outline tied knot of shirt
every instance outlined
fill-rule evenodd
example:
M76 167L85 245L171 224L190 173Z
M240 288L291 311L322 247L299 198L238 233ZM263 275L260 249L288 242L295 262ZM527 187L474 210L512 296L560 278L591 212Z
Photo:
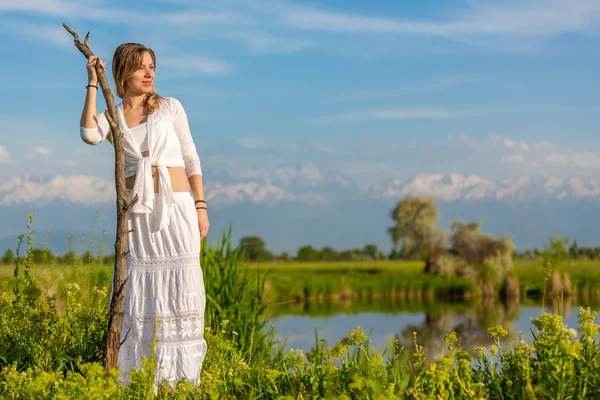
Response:
M165 136L154 135L154 114L149 114L147 120L147 139L149 150L149 156L142 156L138 145L130 142L136 142L125 121L121 107L117 107L120 121L124 134L129 135L130 140L126 140L125 151L137 160L135 184L130 195L131 200L137 194L139 199L130 211L134 213L153 213L150 230L155 233L169 226L170 211L175 201L168 169L162 157L165 146ZM158 179L158 193L154 193L154 183L152 173L152 166L157 167Z
M170 177L167 167L158 163L153 163L151 157L141 157L138 161L136 180L133 188L132 195L138 195L138 200L131 211L137 213L150 213L154 212L154 218L151 219L152 223L151 230L156 232L166 228L169 224L170 209L174 203L174 197L172 189ZM158 193L154 193L154 184L152 174L152 166L156 166L158 175Z

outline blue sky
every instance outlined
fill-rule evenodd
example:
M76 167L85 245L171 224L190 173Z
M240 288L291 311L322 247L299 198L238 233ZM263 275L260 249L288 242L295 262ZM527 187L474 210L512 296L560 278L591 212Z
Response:
M0 1L0 50L4 56L0 68L0 165L0 182L26 174L44 177L86 175L109 179L112 175L112 147L107 143L91 147L80 141L78 129L86 82L85 61L62 26L64 21L83 36L90 30L90 48L110 65L113 49L122 42L140 42L157 52L156 84L160 94L179 98L186 109L207 180L213 170L257 168L291 162L315 161L363 180L375 173L388 177L422 172L480 174L487 178L508 178L534 173L597 175L600 164L600 140L597 132L600 120L598 35L600 24L600 1L374 1L188 1L184 0L139 2L42 0Z

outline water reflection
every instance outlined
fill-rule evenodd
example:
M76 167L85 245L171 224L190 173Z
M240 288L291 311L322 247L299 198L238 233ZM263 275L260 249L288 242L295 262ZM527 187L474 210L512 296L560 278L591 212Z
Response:
M415 349L413 337L413 332L417 333L417 343L424 348L424 352L428 359L437 358L443 354L446 347L442 339L451 331L457 332L462 348L469 351L477 347L489 347L494 343L488 333L487 328L497 325L501 325L509 331L509 338L516 333L513 324L518 316L518 304L504 304L500 302L483 302L468 310L464 311L443 310L435 313L425 313L424 320L421 324L407 324L400 332L395 334L401 346L403 346L412 354Z
M355 302L316 304L293 304L273 306L269 308L271 322L280 337L286 341L286 349L299 348L307 352L315 345L315 328L320 338L332 345L349 331L359 325L368 334L374 346L383 351L397 338L410 354L414 353L413 332L417 332L417 343L424 348L425 355L430 362L447 351L443 340L446 334L453 331L457 332L464 350L471 350L480 346L489 347L494 343L488 334L487 329L492 326L501 325L509 331L509 336L503 341L514 340L521 331L526 342L536 328L531 324L531 319L542 314L542 303L527 303L488 301L473 303L402 303L380 302ZM569 300L565 298L564 303L553 301L546 305L546 312L561 313L569 327L577 327L577 308Z

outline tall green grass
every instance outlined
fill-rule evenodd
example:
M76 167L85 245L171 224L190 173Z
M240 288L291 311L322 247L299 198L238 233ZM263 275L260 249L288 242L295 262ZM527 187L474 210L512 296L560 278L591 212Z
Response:
M205 274L205 287L210 299L207 305L208 320L205 335L209 350L203 366L200 387L181 382L175 387L155 386L153 375L156 359L145 360L144 368L135 372L128 387L116 382L117 371L103 371L100 351L106 327L107 301L107 286L100 288L92 286L100 281L94 271L102 266L69 265L61 274L64 308L58 311L55 295L37 281L29 256L16 263L8 286L0 295L0 398L43 399L85 398L90 399L191 399L195 398L226 399L289 399L312 398L351 399L574 399L600 398L600 367L597 314L588 308L580 308L578 330L565 326L561 314L544 313L532 321L537 330L504 346L499 345L508 332L500 325L487 330L495 345L466 352L455 332L449 332L444 339L446 353L434 360L428 360L417 336L413 335L414 349L410 353L396 342L383 353L372 347L367 335L358 326L332 345L315 335L315 346L307 353L297 350L284 351L271 335L257 333L266 321L262 318L265 277L247 270L236 249L232 249L228 231L215 248L203 242L201 260Z

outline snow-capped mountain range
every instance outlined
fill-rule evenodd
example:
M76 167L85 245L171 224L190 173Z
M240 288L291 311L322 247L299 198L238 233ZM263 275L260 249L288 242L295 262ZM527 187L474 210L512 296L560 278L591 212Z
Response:
M476 200L491 199L511 201L524 201L530 199L549 198L558 200L567 198L571 199L594 198L600 197L600 179L584 179L577 177L572 177L565 179L554 177L545 177L539 176L531 177L523 176L516 179L496 181L485 179L476 175L465 176L458 174L419 174L406 180L394 179L384 185L377 185L374 192L378 198L387 199L394 199L413 194L422 194L434 197L441 200L452 201L461 199L466 200Z
M205 178L205 192L210 211L211 229L215 233L232 225L235 240L244 235L260 235L270 250L294 252L302 245L311 244L317 247L330 246L342 249L364 246L368 242L389 250L391 243L386 231L391 223L389 213L400 197L417 194L436 197L444 227L456 219L483 221L483 229L494 234L510 233L520 248L540 247L552 233L577 239L579 243L600 244L596 232L600 222L600 180L580 177L525 176L508 180L492 180L477 175L447 174L418 174L404 178L385 178L373 176L371 181L357 181L343 172L321 168L311 162L237 172L212 170ZM106 228L110 238L114 225L115 194L112 179L83 175L45 177L22 175L0 182L0 251L4 244L2 237L9 238L14 248L14 236L26 227L25 213L36 212L38 229L73 231L87 234L96 210L100 211L98 226Z
M236 175L229 173L212 173L205 184L206 197L215 205L222 207L248 202L255 203L265 202L294 201L305 203L334 204L344 200L348 195L359 196L364 199L396 200L406 195L423 194L444 201L468 200L473 201L491 199L510 202L545 199L569 199L600 198L600 179L587 179L575 176L564 179L550 176L524 176L510 180L490 180L477 175L447 174L419 174L405 178L394 178L381 183L367 184L367 189L359 189L359 185L351 178L339 172L319 168L313 164L302 164L297 166L288 166L275 169L260 169L240 172ZM42 200L46 202L68 202L84 204L102 204L114 203L114 186L112 181L93 176L83 175L64 176L60 175L49 178L22 175L0 182L0 205L11 206Z

